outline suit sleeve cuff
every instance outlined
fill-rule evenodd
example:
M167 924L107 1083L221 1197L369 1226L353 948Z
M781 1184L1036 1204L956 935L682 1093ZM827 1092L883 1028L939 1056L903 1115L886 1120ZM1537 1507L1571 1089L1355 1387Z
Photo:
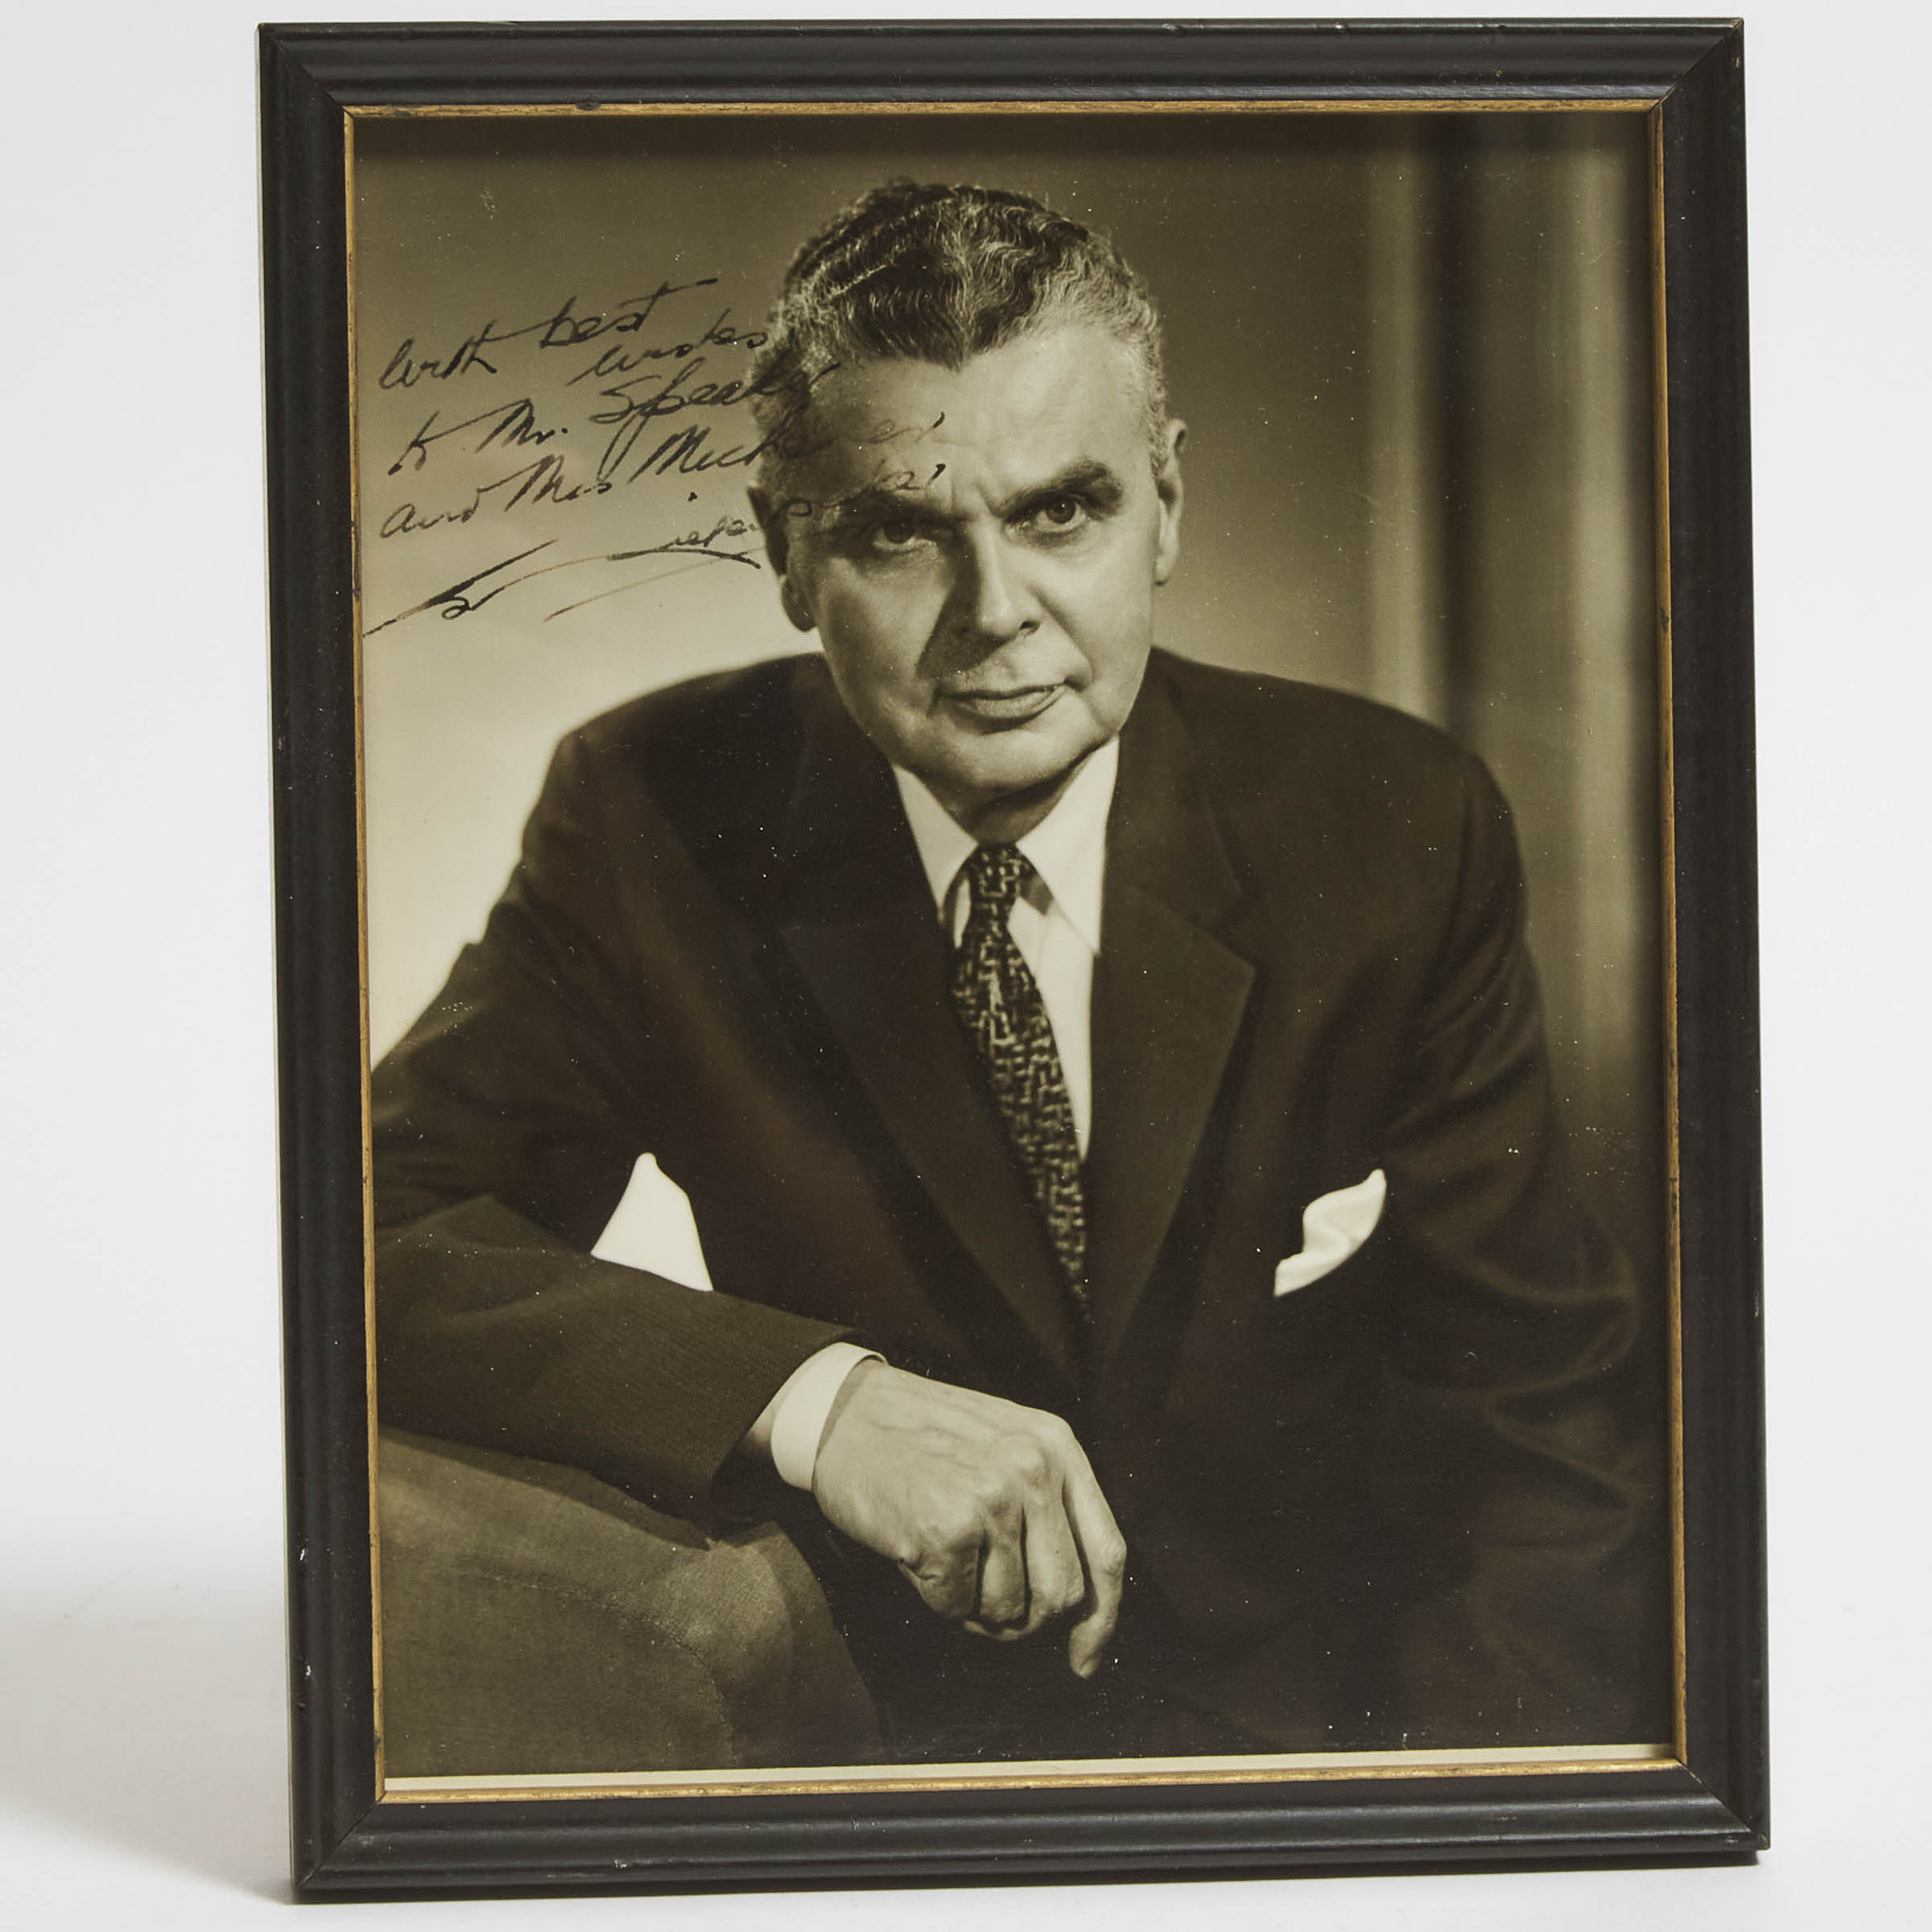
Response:
M852 1371L863 1360L883 1359L877 1352L848 1342L828 1344L798 1366L777 1392L747 1435L749 1443L766 1451L778 1474L789 1486L811 1491L819 1443L838 1393Z

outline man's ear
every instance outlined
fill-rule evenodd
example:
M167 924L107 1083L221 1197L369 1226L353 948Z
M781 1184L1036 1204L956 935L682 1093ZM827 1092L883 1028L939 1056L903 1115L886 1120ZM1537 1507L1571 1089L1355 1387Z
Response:
M1165 584L1178 562L1180 522L1184 493L1179 456L1187 434L1186 423L1177 419L1169 421L1164 433L1163 455L1154 472L1159 516L1154 574L1156 584Z
M777 583L781 605L789 621L799 630L808 633L815 628L815 621L789 576L790 536L784 511L774 505L767 492L753 486L748 492L751 508L763 537L766 557Z

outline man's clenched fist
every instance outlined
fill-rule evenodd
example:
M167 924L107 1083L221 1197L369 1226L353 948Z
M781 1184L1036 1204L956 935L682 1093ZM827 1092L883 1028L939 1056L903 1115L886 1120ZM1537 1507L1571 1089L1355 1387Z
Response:
M812 1489L828 1519L848 1536L898 1563L933 1611L1001 1641L1028 1636L1053 1618L1079 1611L1068 1637L1069 1664L1084 1678L1094 1672L1117 1619L1125 1546L1079 1442L1059 1418L989 1396L908 1373L874 1360L858 1365L841 1390L819 1448Z

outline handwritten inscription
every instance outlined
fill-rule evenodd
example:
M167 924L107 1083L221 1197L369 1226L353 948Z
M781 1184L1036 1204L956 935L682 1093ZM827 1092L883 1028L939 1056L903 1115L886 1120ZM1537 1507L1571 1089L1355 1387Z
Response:
M549 317L516 328L500 328L494 317L464 337L455 349L440 357L419 353L413 336L398 345L378 381L382 389L410 388L425 380L448 381L478 372L491 376L500 373L498 364L484 353L500 357L506 347L535 337L538 349L574 349L608 334L635 335L650 325L659 305L693 289L716 286L717 277L709 277L687 284L662 283L648 296L625 299L608 313L580 316L575 312L578 296L568 295ZM755 342L734 334L729 338L756 348L766 338L754 330ZM665 353L688 355L699 345L694 342Z
M539 578L601 566L629 564L646 559L680 558L700 563L733 562L758 568L755 546L740 547L742 539L755 535L755 526L744 519L722 517L707 531L695 530L658 543L624 551L548 560L518 572L516 567L554 548L555 539L547 540L477 571L409 608L368 628L365 635L373 635L414 617L433 613L447 620L465 617L510 591ZM667 574L659 568L625 581L559 604L546 613L547 621Z
M717 564L762 568L756 526L738 514L708 514L694 527L681 528L707 481L731 484L737 501L766 448L749 407L758 392L751 369L766 332L740 322L714 293L720 278L704 275L599 303L572 291L535 317L488 317L460 329L403 335L380 364L373 419L407 423L364 470L375 553L367 560L369 584L423 579L430 552L452 545L452 581L371 624L367 636L431 616L458 620L517 592L539 600L517 608L547 623L679 570ZM666 525L638 544L572 546L543 524L588 517L592 506L613 497L625 501L625 533L662 511ZM512 542L506 555L474 569L474 526L502 522ZM584 535L612 535L608 517L585 526ZM400 546L393 572L382 563L390 545Z

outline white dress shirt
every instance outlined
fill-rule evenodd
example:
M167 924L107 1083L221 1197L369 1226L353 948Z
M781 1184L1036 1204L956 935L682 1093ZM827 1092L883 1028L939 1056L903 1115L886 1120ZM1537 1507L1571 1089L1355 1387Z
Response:
M1009 916L1009 931L1040 991L1062 1066L1082 1156L1091 1138L1092 1093L1091 1013L1093 970L1100 942L1104 879L1106 824L1118 773L1117 737L1092 753L1046 817L1016 844L1034 873ZM750 1442L769 1452L781 1478L795 1487L811 1489L819 1442L840 1389L859 1361L881 1357L842 1342L814 1354L786 1381L749 1434ZM894 774L939 916L956 947L968 919L970 893L961 873L976 846L918 777L895 766Z

